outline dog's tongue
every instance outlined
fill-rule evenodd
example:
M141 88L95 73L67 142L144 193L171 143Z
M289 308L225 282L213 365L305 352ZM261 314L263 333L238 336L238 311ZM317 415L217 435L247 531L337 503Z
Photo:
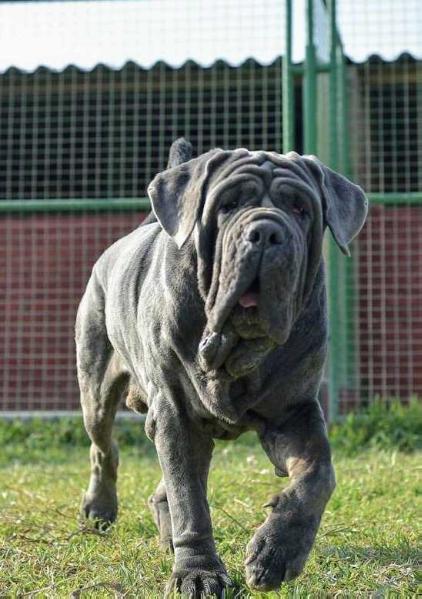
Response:
M242 307L247 308L257 306L258 302L258 293L252 291L248 291L241 296L239 300L239 303Z

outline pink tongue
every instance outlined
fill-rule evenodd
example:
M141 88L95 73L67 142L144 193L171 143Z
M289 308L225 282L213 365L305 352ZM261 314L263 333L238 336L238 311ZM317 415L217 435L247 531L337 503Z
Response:
M257 306L258 302L258 294L255 292L247 292L241 296L239 300L239 304L243 307L246 308L250 307Z

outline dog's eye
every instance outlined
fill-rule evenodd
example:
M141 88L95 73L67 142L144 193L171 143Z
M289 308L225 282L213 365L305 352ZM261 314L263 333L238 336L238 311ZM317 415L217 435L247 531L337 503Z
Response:
M234 200L220 206L220 210L224 213L228 213L232 211L237 208L239 204L238 201L239 200Z
M292 212L296 215L301 218L304 218L306 215L307 217L307 212L303 205L298 203L294 203L292 207Z

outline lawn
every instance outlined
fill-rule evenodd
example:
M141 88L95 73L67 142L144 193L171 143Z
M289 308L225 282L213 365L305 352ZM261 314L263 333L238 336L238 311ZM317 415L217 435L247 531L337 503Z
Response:
M107 533L100 533L77 518L79 505L89 472L87 448L78 446L71 434L66 443L54 439L54 425L50 425L51 449L43 441L39 422L34 433L23 441L16 435L3 436L0 465L0 597L162 597L165 583L171 572L172 558L159 549L154 525L146 501L161 476L151 444L147 441L122 447L119 483L120 495L120 515L117 523ZM265 517L264 503L286 480L274 477L271 465L252 436L248 435L236 442L217 443L209 485L209 496L218 548L235 585L226 597L410 597L418 595L418 535L420 547L421 520L422 464L420 451L405 453L387 445L384 449L371 448L361 451L334 450L338 486L328 506L314 550L305 571L299 579L283 586L279 593L253 593L245 586L243 563L245 547L255 528ZM58 435L64 433L58 424ZM337 430L337 438L345 437ZM7 430L7 422L0 432ZM74 426L81 429L79 421Z

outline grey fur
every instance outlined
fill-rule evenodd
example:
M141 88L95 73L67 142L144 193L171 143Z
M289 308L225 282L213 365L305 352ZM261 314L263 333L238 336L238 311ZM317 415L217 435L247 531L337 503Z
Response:
M300 573L312 546L326 502L335 485L324 421L317 398L326 353L327 331L325 286L321 250L324 230L328 225L343 252L363 225L368 207L362 190L312 157L261 152L214 150L184 163L191 155L191 145L180 139L171 150L169 168L154 179L149 190L155 217L109 248L96 263L78 312L76 328L78 374L85 425L92 441L91 455L92 475L83 505L84 515L109 523L117 516L116 483L118 456L110 434L116 409L122 396L137 412L147 412L146 433L155 444L164 477L150 503L163 545L174 548L175 567L168 587L194 597L204 593L220 596L229 580L215 547L206 495L207 478L214 438L231 439L250 429L255 430L278 475L291 477L291 484L269 502L272 512L247 546L246 577L251 588L273 590Z

